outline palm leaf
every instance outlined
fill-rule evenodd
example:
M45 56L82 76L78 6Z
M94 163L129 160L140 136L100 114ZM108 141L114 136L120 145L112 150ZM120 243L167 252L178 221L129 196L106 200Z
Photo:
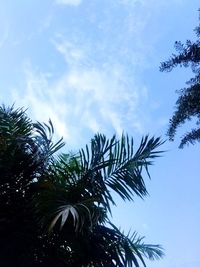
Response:
M162 248L159 246L154 246L145 244L142 242L143 238L138 237L136 233L134 233L130 236L128 235L124 235L117 227L110 223L111 228L106 226L99 225L95 227L92 233L88 237L89 242L88 246L91 247L91 253L89 256L88 261L94 263L90 266L96 267L97 266L123 267L139 267L142 262L143 267L147 267L143 258L144 257L148 258L146 259L161 258L163 255Z
M143 178L143 169L145 169L150 178L148 167L152 164L152 160L160 155L163 152L155 150L163 143L159 138L150 138L147 136L142 139L138 149L134 153L133 138L129 139L128 136L122 135L121 139L117 140L115 135L108 141L104 135L97 134L92 140L90 149L86 145L86 149L79 152L81 165L83 170L83 179L89 183L96 192L103 196L105 205L109 208L109 202L114 203L113 199L108 189L109 187L113 190L124 200L132 200L134 194L135 194L143 198L147 193L146 187ZM101 185L101 189L96 187L95 183Z

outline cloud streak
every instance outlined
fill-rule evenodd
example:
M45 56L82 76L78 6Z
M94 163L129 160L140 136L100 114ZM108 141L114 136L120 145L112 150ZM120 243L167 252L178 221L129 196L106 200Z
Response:
M63 136L65 140L73 146L77 145L84 142L88 135L92 135L97 132L111 133L115 132L120 135L125 128L126 131L128 125L130 130L138 132L143 131L143 127L136 111L140 102L142 88L135 86L134 90L126 85L126 74L121 66L111 66L103 68L90 68L77 65L73 65L70 69L57 79L52 82L49 76L42 73L35 72L33 69L26 67L26 89L23 99L17 91L14 91L12 96L17 105L31 107L31 115L38 120L43 121L47 121L50 117L59 136Z
M78 6L82 3L82 0L56 0L56 4L61 5Z

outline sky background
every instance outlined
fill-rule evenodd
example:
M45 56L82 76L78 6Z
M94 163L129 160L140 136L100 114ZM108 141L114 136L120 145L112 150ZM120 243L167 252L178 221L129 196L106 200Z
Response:
M25 107L33 120L46 121L51 117L58 137L63 136L66 143L66 151L75 150L85 145L96 132L105 133L108 137L115 133L119 135L124 131L133 136L137 144L144 134L159 136L165 139L169 119L172 114L175 102L178 96L175 91L185 86L185 82L193 75L189 70L178 68L169 73L159 73L160 62L168 59L174 51L174 41L179 40L184 41L188 39L195 40L196 36L193 30L199 23L198 18L199 1L195 0L33 0L0 0L0 102L9 105L15 103L15 107ZM174 143L166 142L161 148L166 151L162 158L158 158L150 170L152 180L145 179L149 195L145 201L136 198L134 203L123 203L119 201L113 212L113 221L127 232L130 228L145 236L147 243L161 244L164 248L166 255L163 260L146 263L150 267L200 267L200 232L199 228L200 214L199 145L186 147L183 151L178 149L179 137L191 126L191 122L179 130Z

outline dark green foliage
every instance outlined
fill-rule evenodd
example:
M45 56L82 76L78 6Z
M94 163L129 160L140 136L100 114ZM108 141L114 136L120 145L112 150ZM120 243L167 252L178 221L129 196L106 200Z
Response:
M124 200L132 200L134 196L145 197L147 190L143 178L143 169L149 174L148 169L155 157L159 156L160 152L156 150L161 144L160 138L143 138L138 149L134 152L133 140L123 135L119 141L115 136L108 140L104 135L98 134L91 140L91 144L74 155L70 154L52 155L64 145L61 139L55 145L52 140L53 134L53 127L51 122L48 124L34 123L28 118L22 109L0 107L0 248L0 256L1 266L6 267L14 266L18 267L98 267L102 266L109 267L139 267L140 263L145 266L144 258L155 259L162 257L163 253L160 245L148 245L143 243L143 238L138 237L136 233L126 236L108 220L108 215L111 211L111 205L115 204L111 191L115 192Z
M175 66L191 67L192 70L195 76L187 82L188 87L180 90L180 93L175 107L175 111L170 121L169 128L167 134L172 142L176 134L177 128L183 124L187 121L193 118L196 120L196 128L187 133L182 137L181 142L179 147L182 148L189 143L193 144L197 141L200 141L200 130L199 126L200 122L200 38L200 25L195 30L198 39L194 42L187 40L185 45L180 42L175 42L175 47L178 53L179 54L173 54L171 58L168 61L161 63L160 71L171 71Z

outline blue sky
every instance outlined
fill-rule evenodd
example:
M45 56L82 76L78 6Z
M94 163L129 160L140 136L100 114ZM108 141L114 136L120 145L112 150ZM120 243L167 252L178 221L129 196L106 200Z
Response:
M50 117L54 124L58 137L63 136L66 142L66 151L84 146L97 131L110 136L115 133L127 132L134 137L137 143L144 134L166 137L167 126L177 97L175 90L182 88L192 75L189 70L177 69L170 73L159 73L160 62L166 60L174 51L173 45L176 40L196 39L193 29L198 25L198 15L199 1L194 0L64 0L1 1L0 18L0 102L7 104L15 103L16 107L26 107L33 120L47 121ZM167 151L162 158L157 159L151 171L152 181L146 180L150 196L143 201L136 198L134 203L119 203L113 212L113 221L127 231L131 228L146 236L146 242L163 244L166 255L162 261L148 262L148 267L200 267L200 249L199 212L200 208L199 153L199 146L186 147L183 151L178 149L178 139L188 127L184 126L178 133L175 143L166 142L162 148Z

